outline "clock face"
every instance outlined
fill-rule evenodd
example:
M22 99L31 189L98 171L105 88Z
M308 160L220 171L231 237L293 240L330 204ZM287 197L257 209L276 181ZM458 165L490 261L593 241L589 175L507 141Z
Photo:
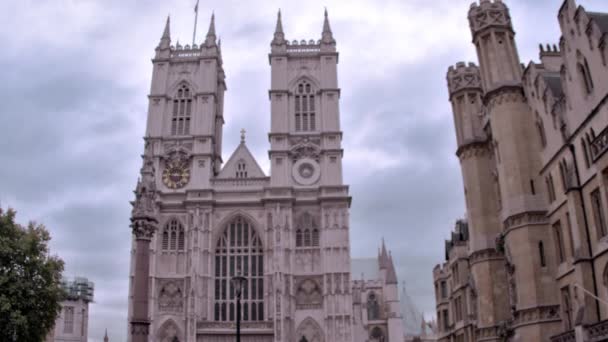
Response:
M163 182L168 188L173 189L178 189L183 187L189 182L190 176L190 171L188 167L188 162L181 160L173 160L166 163L162 178Z

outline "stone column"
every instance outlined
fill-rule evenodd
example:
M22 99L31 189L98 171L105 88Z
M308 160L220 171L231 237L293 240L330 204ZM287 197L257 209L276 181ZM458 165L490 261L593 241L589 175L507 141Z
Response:
M135 236L136 242L135 270L134 275L133 300L133 310L130 325L131 342L148 342L149 328L150 323L149 316L149 276L150 272L149 263L150 257L149 253L150 249L150 242L157 228L157 220L153 217L149 215L134 215L131 219L131 227Z

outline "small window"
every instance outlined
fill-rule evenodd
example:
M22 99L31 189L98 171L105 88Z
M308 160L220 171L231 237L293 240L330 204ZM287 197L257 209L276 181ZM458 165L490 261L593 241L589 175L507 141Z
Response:
M553 228L555 236L558 258L560 264L564 262L565 258L564 257L564 246L563 242L562 229L561 225L559 221L557 221L553 226Z
M241 160L237 162L237 166L235 178L247 178L247 167L245 161Z
M545 253L544 249L544 245L542 241L541 240L538 244L538 246L540 262L541 267L546 267Z
M584 90L585 90L586 94L591 94L593 90L594 87L588 64L586 59L584 59L582 63L580 62L578 63L577 68L582 85Z
M592 209L597 233L599 238L606 236L607 232L606 228L605 215L603 210L603 206L601 198L599 189L596 189L590 194L591 198Z

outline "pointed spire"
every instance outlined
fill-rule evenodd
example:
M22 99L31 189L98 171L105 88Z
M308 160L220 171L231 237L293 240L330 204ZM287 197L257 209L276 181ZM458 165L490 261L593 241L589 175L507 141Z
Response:
M325 8L324 16L324 20L322 36L322 42L326 44L335 44L335 40L333 36L329 22L327 8Z
M277 21L275 29L275 34L279 33L283 33L282 19L281 16L281 11L279 8L277 16Z
M388 267L388 255L385 244L384 238L382 238L382 243L381 250L379 258L379 265L380 269L387 269Z
M277 20L274 35L271 45L281 45L286 43L285 38L284 40L284 35L282 23L281 12L279 8L277 16Z
M169 48L171 39L170 36L170 17L168 14L166 21L166 23L164 29L159 45L160 48Z
M396 273L392 257L393 256L389 254L388 261L388 269L386 279L386 284L398 284Z
M108 334L107 333L107 328L105 329L104 342L109 342Z
M215 22L215 16L213 12L211 18L211 19L208 31L206 38L205 43L208 46L212 46L216 45L216 41Z

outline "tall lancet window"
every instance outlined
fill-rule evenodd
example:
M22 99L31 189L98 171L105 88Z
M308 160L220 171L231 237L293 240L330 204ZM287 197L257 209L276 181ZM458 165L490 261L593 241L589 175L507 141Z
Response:
M312 131L316 130L315 105L315 98L314 91L311 85L308 81L304 80L299 83L296 88L295 103L295 132L301 132Z
M226 226L222 235L217 241L215 255L215 275L214 284L215 288L214 319L218 321L234 321L236 313L236 294L230 280L235 275L240 274L245 277L247 281L241 295L241 307L242 321L259 321L264 320L263 293L263 282L264 268L262 243L253 226L242 217L237 217Z
M190 90L186 84L180 86L173 100L172 112L171 131L171 135L188 135L190 132L190 126L192 107L192 95Z
M371 292L368 296L367 301L367 305L368 321L371 321L380 319L380 309L379 305L378 300L375 293Z

